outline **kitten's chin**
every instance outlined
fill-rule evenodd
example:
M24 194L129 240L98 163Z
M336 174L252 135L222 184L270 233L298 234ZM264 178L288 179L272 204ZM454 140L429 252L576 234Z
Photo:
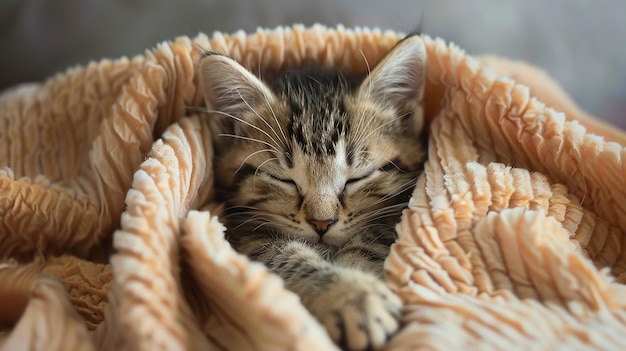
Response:
M336 251L338 248L335 246L327 243L322 240L321 239L316 245L325 250L332 252Z
M324 249L332 250L337 248L337 246L325 241L323 237L321 238L318 236L314 237L304 237L305 241L309 242L309 243Z
M323 237L321 238L318 236L313 236L309 237L305 237L301 239L303 239L310 244L323 250L324 251L332 253L333 252L337 251L340 246L329 242L325 241Z
M345 245L349 238L350 237L344 237L337 235L332 235L337 233L327 233L324 237L323 235L321 239L319 242L320 245L322 245L326 246L330 248L337 249Z

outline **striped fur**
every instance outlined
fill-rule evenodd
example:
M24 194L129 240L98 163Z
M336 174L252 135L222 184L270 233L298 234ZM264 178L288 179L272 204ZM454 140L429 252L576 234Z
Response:
M263 81L226 56L208 52L199 62L207 106L215 136L216 159L215 172L220 199L227 204L225 216L229 240L236 249L265 264L285 281L286 287L298 294L307 308L324 324L332 338L346 349L362 349L380 346L397 329L401 303L383 282L383 263L394 240L394 226L407 202L416 179L422 169L425 152L420 142L423 122L422 110L425 64L424 47L418 35L402 40L366 77L357 77L341 71L313 69L282 73Z

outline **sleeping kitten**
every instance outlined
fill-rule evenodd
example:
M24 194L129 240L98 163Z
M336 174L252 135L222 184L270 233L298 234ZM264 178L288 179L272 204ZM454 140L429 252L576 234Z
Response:
M410 36L399 42L365 78L334 70L313 69L283 73L263 81L227 56L211 52L204 53L200 61L200 74L206 103L215 135L214 142L216 152L215 175L220 197L228 206L225 217L228 239L237 250L264 264L285 281L286 287L299 295L303 304L324 325L332 339L345 349L378 348L399 328L401 301L383 282L383 263L395 238L394 226L407 202L423 163L425 152L420 143L423 121L422 102L425 79L426 54L419 36Z

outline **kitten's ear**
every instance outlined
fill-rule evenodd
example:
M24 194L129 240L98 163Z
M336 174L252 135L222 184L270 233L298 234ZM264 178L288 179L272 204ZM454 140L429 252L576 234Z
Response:
M253 107L265 103L267 99L272 99L273 95L269 88L257 77L233 59L222 54L207 52L199 60L199 73L205 102L207 109L220 111L244 120L249 117ZM233 132L236 126L242 124L233 118L216 116L220 132Z
M375 67L360 86L358 92L359 97L370 99L395 109L399 115L406 116L411 119L410 124L413 132L420 133L423 126L423 99L426 76L426 52L424 44L418 35L413 35L405 38L399 42L391 50Z

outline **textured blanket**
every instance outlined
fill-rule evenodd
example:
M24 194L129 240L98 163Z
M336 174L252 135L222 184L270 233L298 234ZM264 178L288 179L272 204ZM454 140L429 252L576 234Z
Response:
M362 73L381 58L401 37L398 33L316 26L261 30L256 33L182 38L160 45L133 59L105 60L59 74L43 83L17 87L0 94L0 261L0 349L5 350L139 350L220 349L329 350L335 348L321 326L283 285L280 279L233 250L225 240L223 227L213 213L212 152L207 120L187 107L203 105L197 71L197 47L224 52L256 71L273 71L301 66L313 61ZM404 301L402 328L386 346L395 349L626 349L626 140L624 132L612 130L577 108L548 76L531 66L494 57L475 58L439 39L423 36L427 51L426 113L429 125L428 162L397 228L398 237L385 264L387 281Z

